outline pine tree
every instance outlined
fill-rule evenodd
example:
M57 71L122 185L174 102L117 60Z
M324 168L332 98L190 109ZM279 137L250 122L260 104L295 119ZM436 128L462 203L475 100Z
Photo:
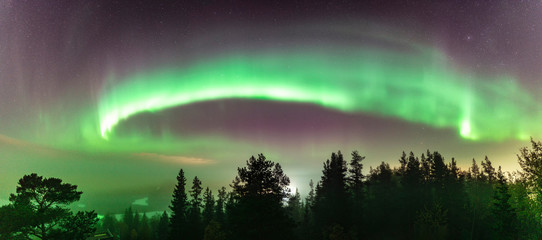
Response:
M134 228L134 214L132 210L132 209L131 205L130 207L126 209L123 216L123 220L124 224L123 228L121 232L121 238L122 240L126 240L131 239L131 233Z
M517 233L518 231L516 226L517 220L515 209L511 206L510 201L511 196L508 190L508 186L507 181L503 174L500 165L497 175L497 186L493 196L492 206L492 210L494 218L494 224L493 228L495 233L495 239L517 239Z
M227 198L227 194L226 189L227 188L223 187L222 188L218 190L218 198L216 202L215 211L215 219L220 225L224 225L225 221L225 205Z
M449 225L450 231L455 233L457 238L461 239L468 238L470 231L467 230L470 225L466 223L468 222L466 207L468 203L468 200L464 185L464 177L457 165L457 163L453 157L447 167L447 172L444 184L444 191L440 197L442 197L442 201L448 211Z
M313 206L315 198L315 192L313 180L311 179L309 183L309 187L310 189L308 194L306 198L305 199L305 207L307 208L311 208Z
M313 180L311 179L309 183L310 190L306 198L305 199L303 215L303 221L301 225L301 231L303 235L300 239L314 239L314 232L312 208L313 208L315 199L315 193Z
M430 182L431 174L432 161L430 157L428 156L431 156L429 151L427 151L427 157L423 154L422 154L420 159L421 165L421 170L423 178L423 182L425 183L429 183Z
M352 159L350 163L350 169L348 170L349 174L349 179L348 177L350 188L352 189L354 194L358 194L362 191L364 175L362 174L363 166L362 161L366 158L363 156L359 155L358 151L353 151L352 154Z
M34 173L23 176L18 182L16 190L16 194L10 194L8 205L0 207L0 239L83 239L87 236L96 231L97 214L93 211L78 212L74 215L68 207L68 206L80 199L82 192L77 190L77 185L69 184L58 178L45 178Z
M166 239L168 239L169 227L169 217L166 212L167 211L164 211L160 218L155 230L154 237L155 235L155 239L161 240Z
M432 161L431 170L431 177L432 181L438 189L442 189L443 187L444 181L447 174L447 168L443 158L441 154L437 152L432 153L434 154L428 155L428 158Z
M362 162L365 158L364 156L362 157L356 150L351 153L352 158L350 162L349 177L348 175L350 194L351 192L352 204L352 208L351 213L354 230L358 236L362 234L363 230L364 222L364 205L365 197L363 185L363 181L365 177L362 172L363 168Z
M238 168L238 174L232 183L233 193L235 200L228 215L233 233L232 239L292 239L292 235L293 221L288 216L286 211L283 206L283 201L287 196L290 180L283 172L280 164L267 160L263 154L259 154L257 159L253 155L247 162L247 167Z
M186 233L187 214L188 208L188 203L186 191L186 179L184 175L184 171L181 169L177 177L177 184L175 187L173 194L173 198L171 203L170 208L172 212L170 219L170 230L169 239L174 240L179 239L183 239Z
M417 212L421 210L425 204L428 204L428 201L424 186L422 185L423 181L422 171L420 167L420 161L411 151L407 159L406 168L401 180L402 186L401 193L400 205L402 205L401 210L398 214L402 214L401 217L405 223L398 226L404 234L408 234L407 236L413 236L415 217Z
M470 222L470 237L474 239L490 239L493 231L491 228L494 220L490 210L490 204L493 193L493 186L488 182L487 177L480 169L475 159L473 159L472 164L467 175L467 180L465 183L466 192L470 201L469 211L465 214Z
M420 162L417 157L415 157L413 152L410 152L407 162L407 164L403 180L404 184L411 186L415 186L421 183L423 179L422 173L422 169L420 167Z
M288 200L287 209L288 212L290 217L298 224L300 223L302 219L302 215L303 207L301 201L301 197L297 188L296 189L295 194L290 196Z
M518 156L518 161L530 185L533 186L534 192L537 196L538 204L542 206L542 142L538 141L538 142L531 138L531 149L525 147L525 148L520 149L520 153Z
M188 230L186 235L188 240L198 240L202 239L203 235L203 231L201 215L202 200L202 183L196 175L193 180L193 184L190 193L191 198L190 202L190 206L187 219L188 220L187 225Z
M495 182L496 178L496 174L495 169L492 165L491 161L489 160L487 156L486 155L484 161L481 162L483 169L483 174L486 180L491 184Z
M140 224L141 219L139 214L137 210L134 212L133 219L133 223L132 230L133 230L137 233L139 234L139 230Z
M207 187L203 195L203 200L204 206L202 214L203 220L203 225L204 229L214 217L215 213L215 200L211 190Z
M475 159L473 157L472 162L472 164L470 168L469 167L469 172L468 176L469 180L473 180L475 181L480 179L480 173L479 166L477 164Z
M401 176L405 174L407 168L407 164L408 162L406 153L403 151L401 156L399 160L400 165L399 170L399 175L401 175Z
M138 240L149 240L151 237L151 232L149 224L149 220L145 213L144 212L139 223L138 230Z
M112 234L117 235L119 234L117 226L118 225L118 221L117 220L112 214L109 213L105 215L104 216L102 220L103 224L102 225L101 231L110 231Z
M388 163L382 162L380 165L370 171L370 173L367 184L366 182L369 199L367 199L367 216L366 227L372 231L366 231L366 234L375 234L363 237L368 239L377 238L384 238L394 239L398 237L393 235L395 232L385 230L390 225L399 226L402 222L397 221L401 218L390 218L389 216L397 215L397 211L399 202L396 200L398 195L396 183L393 181L394 177L394 173Z
M315 228L324 232L328 231L332 226L338 225L349 231L351 223L349 208L350 206L349 196L347 190L347 168L341 152L340 151L336 153L332 153L331 160L328 159L324 164L323 175L319 184L316 189L316 195L314 205Z

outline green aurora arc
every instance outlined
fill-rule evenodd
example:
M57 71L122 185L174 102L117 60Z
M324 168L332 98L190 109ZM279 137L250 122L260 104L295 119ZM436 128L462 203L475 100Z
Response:
M232 98L308 103L349 113L366 113L401 119L409 122L425 124L437 128L455 128L464 139L497 141L509 139L526 139L531 135L542 134L542 127L535 122L540 118L540 110L530 93L521 88L512 76L483 76L465 73L455 68L442 52L428 47L409 46L406 50L390 50L355 46L357 47L310 47L291 49L271 49L248 52L225 53L177 68L167 68L138 73L122 79L110 79L120 83L104 90L99 103L99 130L102 138L107 139L121 121L146 111L158 111L169 108L204 101Z

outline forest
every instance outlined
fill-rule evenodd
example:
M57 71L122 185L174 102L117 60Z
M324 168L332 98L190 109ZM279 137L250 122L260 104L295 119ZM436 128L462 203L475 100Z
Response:
M356 151L346 156L339 152L333 153L323 164L321 179L315 183L310 181L310 192L303 199L297 191L291 192L288 188L290 181L280 164L269 160L262 154L250 157L244 166L237 169L237 175L229 186L232 190L223 187L215 193L203 185L201 178L194 177L189 187L184 171L180 169L170 205L162 214L149 217L144 213L135 212L130 206L120 218L109 213L99 220L95 211L72 213L67 206L80 198L82 192L77 191L77 186L65 183L56 178L44 178L35 174L27 175L20 179L16 194L11 194L9 204L0 208L0 239L92 239L94 232L111 233L113 239L127 240L176 239L196 240L251 239L331 240L378 239L542 239L542 142L531 139L531 146L520 149L517 156L521 169L513 173L506 173L492 163L487 157L478 163L474 158L469 169L460 169L454 158L447 160L437 151L428 151L419 155L402 152L397 167L392 168L385 161L363 174L365 157Z

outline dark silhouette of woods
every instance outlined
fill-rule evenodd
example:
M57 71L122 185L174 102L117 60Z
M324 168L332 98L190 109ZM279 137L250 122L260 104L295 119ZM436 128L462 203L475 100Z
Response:
M78 212L74 215L66 206L80 199L82 192L76 190L78 186L66 183L63 183L61 179L55 178L44 178L34 173L25 176L19 180L16 190L16 194L11 194L9 200L11 203L0 208L0 239L85 239L96 231L97 214L92 211Z
M447 159L438 152L427 151L419 155L404 152L398 156L398 166L393 168L388 163L384 162L364 173L364 157L355 150L346 158L340 151L332 154L323 164L321 179L317 182L309 181L310 191L304 199L297 191L291 193L288 188L290 181L279 164L269 160L262 154L248 158L245 166L237 169L237 175L232 182L230 193L225 187L219 188L215 196L199 177L194 177L189 188L183 169L179 171L170 206L170 211L150 217L127 208L122 217L107 215L99 222L98 230L113 233L114 239L129 240L195 239L200 240L250 239L343 240L368 239L542 239L542 221L540 217L542 202L542 144L531 139L531 148L522 148L517 158L522 170L512 174L502 172L500 167L495 168L488 157L479 162L473 159L470 167L465 170L459 168L454 158ZM60 179L44 179L33 174L22 178L16 193L10 197L11 204L0 208L0 239L25 239L31 235L44 239L83 239L95 230L96 215L92 212L72 213L62 207L79 199L81 192L76 191L76 186L62 183Z
M523 148L518 156L523 171L507 175L494 167L487 157L479 163L473 159L471 168L461 170L454 159L447 160L438 152L428 151L417 156L413 153L402 153L399 157L399 165L395 168L384 162L369 170L369 174L364 176L363 165L364 157L355 150L347 160L341 152L332 153L329 159L324 161L321 179L316 184L309 182L311 190L303 200L298 192L290 193L287 188L289 180L278 163L267 160L263 154L249 158L246 166L238 169L238 174L231 185L232 191L228 193L224 187L219 190L217 200L207 188L200 199L202 187L198 179L194 179L190 202L184 198L185 206L191 207L193 214L201 210L199 217L192 217L193 221L184 235L174 235L183 229L170 222L170 239L191 239L190 236L200 236L196 239L318 239L324 240L341 239L537 239L542 238L541 221L538 214L542 200L539 189L542 185L542 144L532 140L532 149ZM173 212L172 216L179 216L183 211Z

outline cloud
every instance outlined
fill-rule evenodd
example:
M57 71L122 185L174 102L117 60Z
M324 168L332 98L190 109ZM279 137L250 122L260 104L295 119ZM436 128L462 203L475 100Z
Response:
M206 165L215 163L215 161L213 160L201 158L183 156L169 155L160 154L154 153L136 153L132 155L150 160L156 160L165 162L170 163L184 164L191 165Z
M149 206L148 201L149 198L148 197L144 197L144 198L134 200L132 203L132 205L147 206Z
M9 149L14 149L32 153L42 156L44 155L52 157L57 157L66 155L66 151L55 149L50 147L21 140L4 135L0 134L0 147L6 147Z

